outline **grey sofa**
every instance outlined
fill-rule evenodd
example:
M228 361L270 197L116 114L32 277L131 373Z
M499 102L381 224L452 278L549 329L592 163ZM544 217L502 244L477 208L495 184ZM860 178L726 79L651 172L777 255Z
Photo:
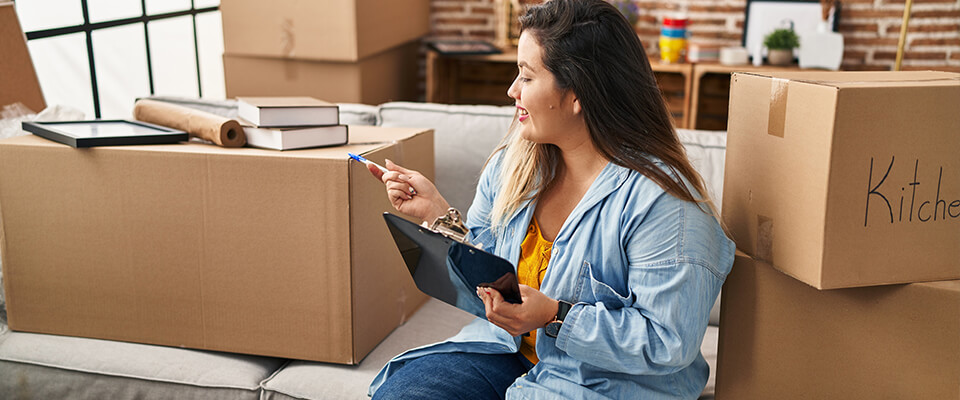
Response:
M2 288L0 284L0 399L366 399L367 386L382 365L399 352L451 336L472 319L470 315L431 298L410 320L395 330L358 365L348 366L100 340L15 332L7 328ZM453 205L465 211L469 206L480 169L513 118L514 107L464 106L395 102L377 106L341 104L342 123L402 127L426 127L435 129L436 184ZM705 178L711 191L718 200L722 185L725 132L680 131L680 135L695 166ZM711 366L711 377L701 399L713 399L719 309L715 306L701 350ZM236 112L232 102L193 102L181 99L167 99L226 115Z

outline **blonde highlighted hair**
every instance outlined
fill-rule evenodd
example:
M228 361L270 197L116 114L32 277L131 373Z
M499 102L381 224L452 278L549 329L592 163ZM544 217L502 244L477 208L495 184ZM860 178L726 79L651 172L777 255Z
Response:
M519 209L522 204L544 190L547 184L552 180L556 165L559 161L559 149L554 145L536 143L522 138L519 132L519 126L516 114L508 132L494 154L503 150L499 180L499 189L493 203L490 217L494 231L500 232L508 219Z

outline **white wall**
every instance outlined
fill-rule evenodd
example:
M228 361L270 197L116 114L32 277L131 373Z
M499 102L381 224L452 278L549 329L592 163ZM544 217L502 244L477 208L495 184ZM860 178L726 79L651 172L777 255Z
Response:
M139 23L98 30L91 34L102 119L130 119L135 98L150 95L145 35L149 35L155 94L198 98L201 83L204 98L221 99L225 97L222 60L223 46L220 12L198 14L196 19L200 69L200 85L198 80L191 15L149 22L145 34L144 25ZM48 105L66 105L82 110L88 118L95 118L85 33L28 41L28 46ZM17 0L15 4L22 27L26 32L83 24L80 0ZM90 23L134 17L142 14L140 0L88 0ZM146 0L147 15L153 15L190 9L190 0ZM220 0L195 0L197 9L218 5Z

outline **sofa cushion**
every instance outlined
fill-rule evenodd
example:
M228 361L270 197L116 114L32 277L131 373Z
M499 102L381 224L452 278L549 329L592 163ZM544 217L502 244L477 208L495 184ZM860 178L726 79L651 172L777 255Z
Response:
M455 105L403 102L392 102L381 105L379 111L379 122L382 127L413 127L434 129L435 181L436 186L450 204L463 212L467 210L472 202L481 170L486 160L506 133L517 109L513 106Z
M263 400L271 400L367 399L367 388L381 367L394 356L408 349L439 341L454 335L475 317L431 297L411 319L394 331L357 366L348 366L302 361L293 361L263 383ZM711 373L701 399L712 399L714 388L717 350L718 328L710 325L707 330L700 350L709 364Z
M368 387L381 367L394 356L408 349L439 341L454 335L464 326L472 320L474 316L435 299L431 298L407 321L393 332L370 353L358 366L348 366L302 361L293 361L272 377L263 383L264 399L366 399Z
M281 367L287 360L111 341L29 333L11 332L0 337L0 393L15 393L21 398L46 399L258 399L260 395L260 383Z
M719 326L708 326L701 346L701 352L708 364L710 373L705 387L699 399L702 400L713 399L715 390L718 348L719 330Z
M364 104L346 103L339 103L339 112L340 124L347 125L363 125L372 126L377 125L378 111L378 107Z

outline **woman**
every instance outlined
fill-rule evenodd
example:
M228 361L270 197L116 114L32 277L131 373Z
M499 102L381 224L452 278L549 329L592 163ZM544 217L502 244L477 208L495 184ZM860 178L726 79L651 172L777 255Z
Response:
M471 242L516 264L523 304L506 303L496 289L478 288L488 318L475 320L454 337L443 342L408 351L387 364L370 387L374 399L438 398L591 398L694 399L703 391L709 369L699 350L706 328L710 309L732 264L734 247L718 223L700 177L691 166L677 138L645 54L636 34L616 8L600 0L553 0L532 8L522 17L518 56L519 74L507 93L516 100L518 116L504 142L486 163L467 220ZM449 207L431 183L420 174L389 163L382 177L390 200L399 211L431 222Z

